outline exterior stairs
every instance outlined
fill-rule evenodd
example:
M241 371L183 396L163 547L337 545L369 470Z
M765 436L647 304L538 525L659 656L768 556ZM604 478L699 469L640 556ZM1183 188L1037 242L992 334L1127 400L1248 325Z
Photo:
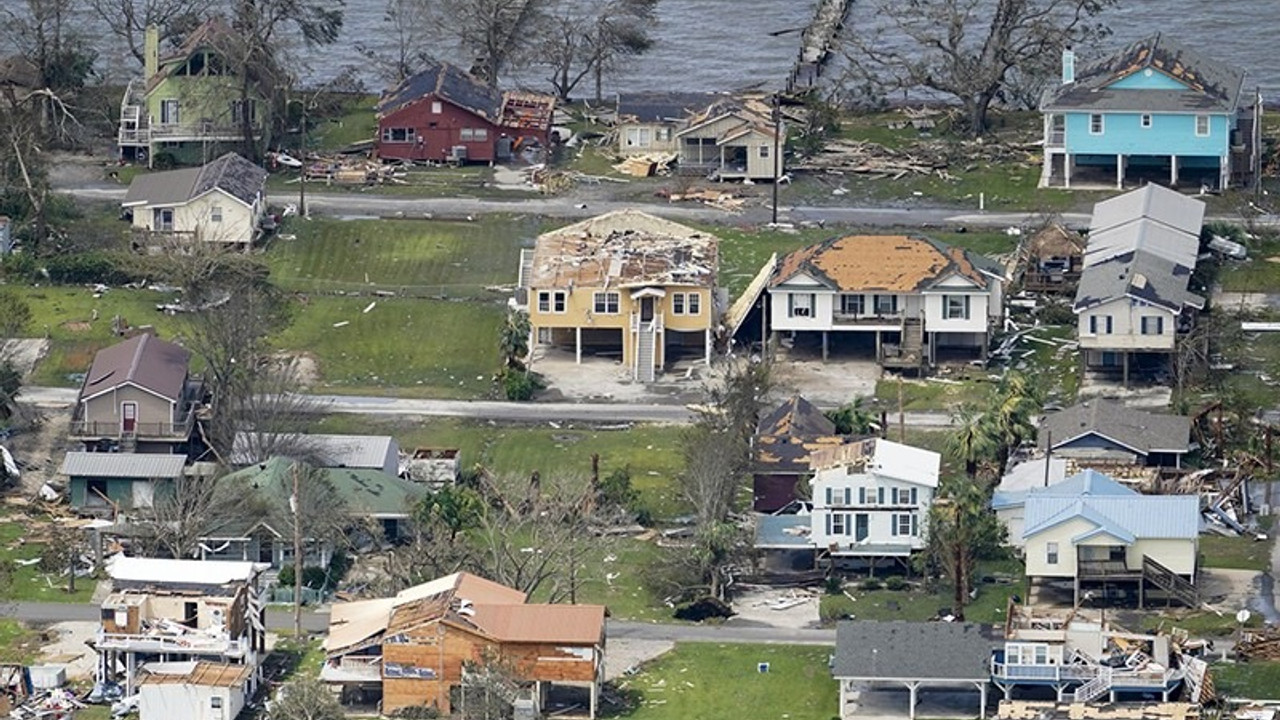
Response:
M1112 688L1112 668L1105 666L1099 666L1097 675L1076 689L1072 695L1072 703L1085 703L1090 702L1105 694Z
M1198 593L1195 585L1152 558L1143 555L1142 572L1144 581L1164 591L1189 607L1199 606Z
M904 355L915 355L922 358L924 340L923 321L918 318L904 318L901 331L901 348Z
M637 335L637 355L635 373L636 381L648 383L655 381L655 352L656 334L652 322L648 323L641 323Z

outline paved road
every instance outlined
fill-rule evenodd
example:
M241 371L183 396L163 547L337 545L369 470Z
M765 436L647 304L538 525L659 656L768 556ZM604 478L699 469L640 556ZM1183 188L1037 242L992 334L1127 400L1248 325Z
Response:
M656 640L678 642L698 641L709 642L809 644L820 645L835 645L835 631L814 629L797 630L781 628L736 625L731 621L726 625L712 626L650 623L608 620L607 631L610 639ZM96 622L101 618L99 606L88 604L25 602L0 604L0 617L8 617L31 623L48 623L72 621ZM293 612L286 608L270 607L267 614L267 625L270 630L284 630L293 628ZM324 632L328 625L328 611L303 608L303 629L312 632Z
M315 395L318 412L375 415L455 417L523 422L583 421L604 423L623 422L684 423L692 420L693 414L685 405L667 404L547 402L543 403L521 403L497 401L444 400L371 396ZM45 408L64 408L74 404L76 389L30 386L24 387L19 398L24 403ZM938 412L907 412L904 423L911 427L938 428L951 426L953 420L949 414ZM897 414L889 412L890 435L898 421Z
M647 203L634 201L590 200L582 202L574 198L536 196L526 199L507 200L451 197L431 198L344 193L307 193L307 203L310 214L334 217L463 217L490 214L532 214L565 218L589 217L615 210L640 207L650 212L676 220L763 224L768 222L770 211L764 207L750 207L738 215L696 204ZM780 220L794 222L822 222L866 226L972 226L1003 227L1039 222L1041 216L1031 213L979 212L936 207L907 208L832 206L788 206L780 208ZM61 192L89 200L120 201L127 189L115 186L64 187ZM268 203L280 206L297 203L297 194L291 193L269 193ZM1070 213L1062 217L1069 224L1088 225L1088 214Z

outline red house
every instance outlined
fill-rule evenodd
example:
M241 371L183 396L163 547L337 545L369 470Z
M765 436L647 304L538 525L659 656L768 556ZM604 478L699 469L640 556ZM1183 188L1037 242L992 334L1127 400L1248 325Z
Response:
M379 130L376 145L379 158L439 162L484 162L503 161L531 142L547 146L555 98L539 94L497 90L453 65L438 63L404 81L384 94L377 107Z

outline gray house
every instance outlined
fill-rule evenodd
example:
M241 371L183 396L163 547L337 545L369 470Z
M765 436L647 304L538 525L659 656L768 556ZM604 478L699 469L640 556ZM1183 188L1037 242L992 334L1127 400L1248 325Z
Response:
M1080 465L1127 465L1180 467L1182 456L1194 449L1190 437L1191 421L1188 417L1149 412L1129 407L1117 401L1102 399L1092 399L1049 415L1043 420L1039 434L1041 446L1049 446L1052 456L1074 460Z
M190 354L186 349L148 334L141 334L98 352L84 380L74 409L69 431L70 438L83 444L85 450L186 454L192 435L196 414L205 394L201 379L189 375Z

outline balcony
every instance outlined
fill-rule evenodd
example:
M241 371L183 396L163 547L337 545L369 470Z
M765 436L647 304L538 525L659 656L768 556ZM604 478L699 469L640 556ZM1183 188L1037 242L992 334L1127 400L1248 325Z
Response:
M888 328L892 330L899 330L904 315L900 313L869 315L859 315L836 312L832 316L833 324L839 326L864 326Z
M213 654L228 657L242 657L251 647L247 640L233 639L204 633L196 630L185 633L175 634L163 633L159 631L143 634L110 633L99 631L96 640L96 648L136 652L154 653Z
M197 412L203 398L204 388L202 381L189 379L184 389L183 397L172 418L163 420L148 419L145 415L135 422L131 431L126 432L118 418L109 420L90 420L85 418L86 407L84 403L76 403L68 433L70 439L78 441L90 441L112 438L127 438L135 440L184 441L190 437L194 426Z
M1077 577L1082 580L1133 579L1139 579L1142 575L1142 568L1130 568L1124 560L1098 559L1089 559L1079 558L1077 562Z
M1065 148L1065 130L1057 130L1048 132L1045 139L1045 147L1057 149Z

